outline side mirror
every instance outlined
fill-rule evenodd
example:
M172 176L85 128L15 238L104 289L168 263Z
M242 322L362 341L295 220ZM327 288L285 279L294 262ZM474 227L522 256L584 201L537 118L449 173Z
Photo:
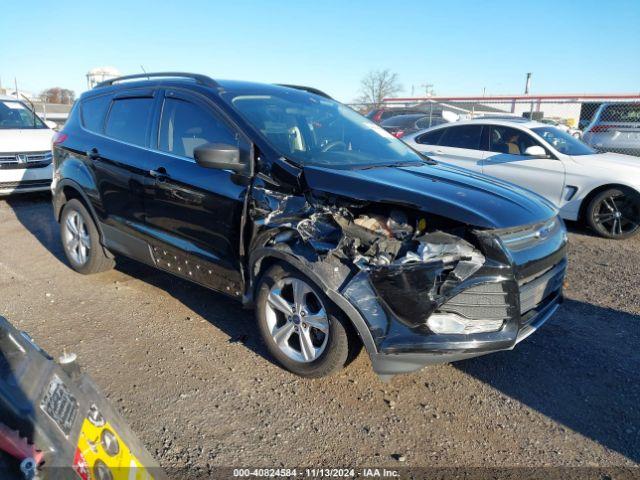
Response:
M49 129L56 130L58 129L58 127L57 123L50 120L47 120L43 122L45 123L45 124Z
M245 173L248 166L240 161L240 151L238 147L233 145L216 143L208 143L194 148L194 157L197 164L205 168L212 168L230 170L240 173Z
M536 145L527 148L524 153L525 155L534 157L539 158L548 158L548 156L544 148L540 146Z

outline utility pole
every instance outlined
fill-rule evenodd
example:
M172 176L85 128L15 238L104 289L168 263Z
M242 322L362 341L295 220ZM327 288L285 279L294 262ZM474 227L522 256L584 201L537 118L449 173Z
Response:
M18 78L14 77L15 93L16 98L19 98L18 88L17 79Z
M531 79L532 73L530 72L526 74L526 81L524 94L527 95L530 93L531 81Z

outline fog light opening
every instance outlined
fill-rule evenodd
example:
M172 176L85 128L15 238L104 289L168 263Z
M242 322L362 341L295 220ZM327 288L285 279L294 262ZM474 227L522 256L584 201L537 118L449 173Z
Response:
M427 325L432 332L438 334L462 334L485 333L495 332L500 330L504 323L504 319L482 319L476 320L470 319L451 313L442 312L432 314L427 321Z

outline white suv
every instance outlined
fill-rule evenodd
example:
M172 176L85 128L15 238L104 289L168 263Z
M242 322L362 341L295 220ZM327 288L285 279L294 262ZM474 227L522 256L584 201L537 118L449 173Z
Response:
M640 158L616 153L599 153L578 139L555 127L526 119L498 119L484 118L440 126L418 132L403 138L410 146L434 159L498 178L532 190L558 206L562 218L569 220L583 220L600 235L609 238L625 238L640 232Z
M45 191L50 188L52 176L52 163L51 143L54 132L22 102L13 97L5 96L0 96L0 195L24 192Z

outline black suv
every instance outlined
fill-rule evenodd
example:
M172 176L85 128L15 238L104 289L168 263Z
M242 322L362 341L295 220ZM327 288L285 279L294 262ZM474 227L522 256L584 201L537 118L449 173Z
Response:
M317 90L303 87L214 80L198 74L164 73L123 77L102 83L82 95L54 143L53 203L68 261L77 272L88 274L112 268L116 254L127 256L241 300L245 306L257 308L257 327L270 353L285 367L302 376L319 377L343 367L364 344L376 373L384 377L421 368L427 364L453 361L511 348L545 322L559 306L566 265L566 231L553 206L533 194L515 186L436 162L419 154L369 120Z

